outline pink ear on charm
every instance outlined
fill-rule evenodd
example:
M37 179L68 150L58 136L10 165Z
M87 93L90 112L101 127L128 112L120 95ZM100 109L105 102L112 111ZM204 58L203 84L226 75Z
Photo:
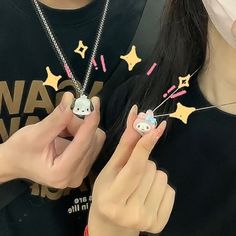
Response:
M146 113L140 112L136 120L135 121L133 126L136 131L143 136L144 135L148 133L152 130L156 128L157 124L157 122L155 118L152 110L148 110Z

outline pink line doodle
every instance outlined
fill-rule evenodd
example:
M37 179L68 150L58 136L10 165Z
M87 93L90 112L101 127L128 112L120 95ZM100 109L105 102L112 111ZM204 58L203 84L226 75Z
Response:
M172 99L174 99L181 96L185 95L187 92L188 91L184 90L171 96Z
M72 78L72 73L68 65L66 64L65 63L64 67L67 74L68 78Z
M147 74L147 76L150 76L153 72L157 66L157 63L154 63L148 71Z
M98 66L97 63L95 59L94 58L92 62L95 68L95 70L98 70Z
M167 91L168 92L164 94L163 97L164 98L166 98L168 95L169 94L174 90L176 89L176 86L174 85Z
M106 66L105 61L104 55L101 55L100 58L102 66L102 67L104 74L107 70Z

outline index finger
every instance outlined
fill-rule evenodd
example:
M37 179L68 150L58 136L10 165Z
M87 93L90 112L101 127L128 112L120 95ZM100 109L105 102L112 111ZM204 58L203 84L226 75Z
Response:
M123 168L124 166L127 162L134 148L138 141L141 137L133 128L133 124L137 118L137 115L138 109L137 105L134 105L131 109L127 119L127 126L114 153L111 158L106 167L106 168L110 168L112 170Z

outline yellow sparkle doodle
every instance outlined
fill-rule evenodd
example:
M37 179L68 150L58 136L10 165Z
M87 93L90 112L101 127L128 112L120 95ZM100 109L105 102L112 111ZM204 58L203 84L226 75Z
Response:
M143 60L137 56L136 48L137 47L133 45L131 50L128 54L124 56L121 56L119 57L127 62L129 71L132 71L135 66Z
M47 74L47 78L45 82L42 84L45 86L49 86L53 88L54 88L55 91L58 91L58 83L61 78L63 77L59 75L57 76L52 73L49 66L47 67L46 68Z
M195 111L196 111L196 108L192 107L188 107L184 106L180 103L177 104L177 109L175 113L170 114L170 117L179 119L180 120L185 124L187 124L189 116Z
M84 44L82 40L80 40L78 46L74 51L74 52L79 54L83 59L85 59L85 55L87 50L88 50L88 47L85 45Z
M180 76L179 79L179 84L178 89L184 88L185 87L189 87L190 86L189 82L191 78L191 76L189 73L187 76L183 77Z

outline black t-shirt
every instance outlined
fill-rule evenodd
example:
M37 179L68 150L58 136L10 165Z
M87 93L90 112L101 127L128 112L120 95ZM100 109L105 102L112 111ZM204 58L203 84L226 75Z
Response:
M0 0L0 109L0 142L4 142L12 134L25 125L37 122L47 116L55 107L64 91L73 90L72 82L68 79L51 46L34 11L31 0ZM4 236L49 235L63 236L82 235L86 224L89 205L91 201L91 184L94 179L90 176L79 189L57 190L36 184L29 185L28 190L0 211L0 234ZM110 6L101 42L96 59L98 66L98 70L94 69L86 92L90 95L98 93L109 79L121 61L120 56L126 53L135 33L145 6L146 0L135 1L131 0L112 0ZM41 5L71 65L73 70L82 83L91 53L104 6L105 0L95 0L86 7L76 10L57 10ZM49 67L53 74L62 76L58 84L58 91L51 87L42 85L47 77L46 67ZM73 52L81 39L88 48L85 59ZM104 55L107 71L103 72L100 60L100 55Z
M0 62L1 68L0 72L1 117L1 125L0 140L5 141L9 135L16 131L18 128L36 120L44 118L52 110L63 91L72 89L73 83L68 79L51 46L47 37L40 24L30 0L2 0L0 4L0 28L1 32L0 43ZM78 10L56 10L44 6L43 9L71 65L73 70L82 84L93 47L97 30L101 17L104 6L104 0L96 0L87 6ZM96 59L99 69L94 69L86 92L90 95L98 92L111 76L117 66L120 62L120 55L126 54L128 48L135 34L146 0L134 1L131 0L127 1L111 1L107 19ZM45 82L47 77L46 67L49 67L53 74L62 76L58 84L58 91L49 86L43 86L43 82ZM80 55L73 52L77 47L80 40L89 47L83 60ZM100 55L104 55L107 71L106 73L103 72L100 60Z
M202 112L195 112L191 114L187 125L176 119L173 119L172 127L168 133L166 138L161 141L152 153L151 158L157 162L158 167L166 171L169 176L169 182L177 190L175 206L168 225L160 235L167 236L232 236L236 234L236 226L235 222L236 216L236 157L235 159L236 147L235 143L236 137L236 116L224 112L216 108ZM128 97L134 87L134 82L131 78L127 83L123 85L118 89L106 111L105 124L108 130L113 125L120 113L124 112L124 108ZM179 99L184 106L199 108L210 106L209 102L205 99L198 86L197 80L192 82L187 94ZM142 83L141 79L138 83Z

